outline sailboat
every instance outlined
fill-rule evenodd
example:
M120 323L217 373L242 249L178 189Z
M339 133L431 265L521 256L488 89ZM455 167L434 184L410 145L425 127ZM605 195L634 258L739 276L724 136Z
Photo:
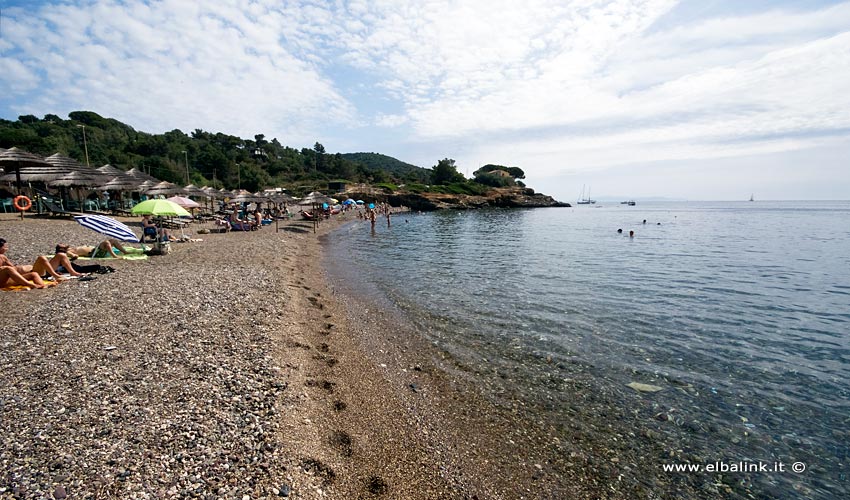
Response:
M754 196L752 193L749 199L750 202L753 202L754 200Z
M587 193L587 197L585 197L585 187L583 184L582 192L580 198L577 202L578 205L584 205L595 204L597 200L592 200L590 197L589 192L590 194L590 190L588 187Z

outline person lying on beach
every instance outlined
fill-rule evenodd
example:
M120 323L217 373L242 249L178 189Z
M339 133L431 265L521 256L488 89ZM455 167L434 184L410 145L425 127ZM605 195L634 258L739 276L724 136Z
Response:
M73 260L79 257L102 258L124 258L120 255L116 255L114 251L116 249L121 253L126 255L134 252L126 247L119 241L115 239L106 239L97 246L83 246L73 247L66 244L61 244L57 245L57 251L62 248L69 259Z
M52 265L45 256L38 256L33 265L15 265L6 255L8 245L5 239L0 238L0 267L10 267L15 269L18 273L26 278L30 273L34 273L37 277L44 276L50 276L57 280L63 279L61 275L57 273Z

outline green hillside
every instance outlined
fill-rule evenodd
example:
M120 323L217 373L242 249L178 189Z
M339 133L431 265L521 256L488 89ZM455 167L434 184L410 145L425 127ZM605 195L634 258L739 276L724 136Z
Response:
M407 182L424 182L431 172L377 153L327 154L323 145L317 142L312 147L298 149L281 144L276 137L269 140L261 133L250 139L196 129L189 134L176 129L162 134L152 134L139 131L117 120L105 118L91 111L75 111L65 120L56 115L49 114L41 118L31 115L20 116L16 121L0 119L0 148L17 147L42 156L59 153L86 164L86 155L92 168L109 164L125 170L135 167L163 180L183 185L188 183L233 189L239 188L255 191L268 187L287 187L294 193L316 189L325 189L329 180L345 180L350 182L403 184Z
M341 155L343 158L362 165L368 169L373 170L381 170L386 172L395 178L411 182L416 182L426 184L430 182L431 170L419 167L380 153L371 153L360 152L356 153L345 153Z

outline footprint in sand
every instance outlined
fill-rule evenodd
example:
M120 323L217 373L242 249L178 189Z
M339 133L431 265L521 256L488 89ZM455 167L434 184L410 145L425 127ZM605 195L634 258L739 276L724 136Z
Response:
M332 468L313 458L309 458L302 460L300 464L305 473L314 474L321 478L323 482L326 486L332 484L336 478L336 475Z
M308 387L319 387L328 392L329 394L334 392L335 383L330 381L325 380L321 381L317 381L313 379L307 379L304 384Z
M333 409L338 412L341 412L347 409L347 405L344 401L337 400L333 402Z
M335 431L330 435L329 440L330 444L339 451L342 456L347 457L351 457L353 453L352 447L353 441L351 437L348 433L341 431Z
M377 476L371 476L367 481L366 486L366 490L373 495L382 495L386 493L388 489L388 485L381 477Z

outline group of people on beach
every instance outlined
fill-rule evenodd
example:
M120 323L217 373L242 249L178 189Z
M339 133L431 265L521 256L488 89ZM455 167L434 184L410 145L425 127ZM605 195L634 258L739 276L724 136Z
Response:
M46 279L61 281L67 278L63 274L79 278L85 274L72 262L80 257L102 258L107 257L121 257L115 254L115 250L126 254L131 252L120 241L113 239L106 239L96 246L82 246L74 247L63 243L56 245L54 255L49 258L43 255L38 256L32 265L17 265L12 262L7 255L9 244L5 239L0 238L0 288L4 288L11 284L23 287L27 289L39 289L47 287Z

